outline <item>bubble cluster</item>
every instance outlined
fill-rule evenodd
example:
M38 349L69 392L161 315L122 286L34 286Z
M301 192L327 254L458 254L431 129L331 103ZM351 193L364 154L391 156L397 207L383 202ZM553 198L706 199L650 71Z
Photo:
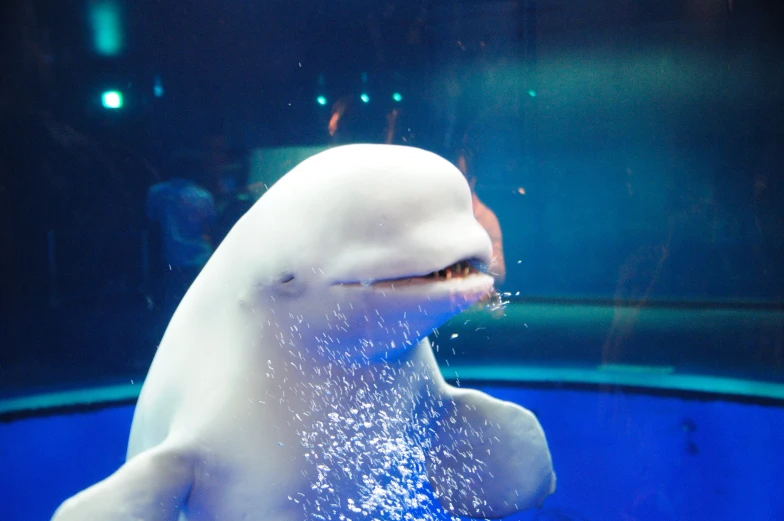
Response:
M307 458L314 466L315 472L310 478L310 486L316 497L306 508L306 517L326 521L360 519L407 520L427 519L425 512L433 507L432 498L428 492L425 468L425 453L427 441L425 430L428 422L416 422L404 411L410 411L416 399L407 389L379 390L378 384L362 381L338 380L339 384L329 381L314 389L318 406L324 414L315 415L319 419L311 423L305 421L298 433ZM383 366L371 376L380 383L395 376L393 367Z
M268 398L288 409L290 416L289 424L298 439L283 441L301 445L306 463L300 481L301 492L288 499L303 509L304 518L322 521L412 521L459 520L442 507L454 510L445 500L481 507L477 494L482 495L474 474L484 466L481 458L472 454L471 441L478 438L456 413L455 404L442 396L432 372L437 370L430 358L403 356L423 335L409 327L407 315L392 317L371 309L356 310L349 304L322 314L318 324L303 320L300 315L291 314L286 328L272 327L284 356L276 362L267 361L265 375L273 386L268 392ZM450 490L451 498L440 497L428 478L428 466L439 468L439 480ZM369 327L389 334L382 346L361 334ZM381 360L368 353L385 353Z

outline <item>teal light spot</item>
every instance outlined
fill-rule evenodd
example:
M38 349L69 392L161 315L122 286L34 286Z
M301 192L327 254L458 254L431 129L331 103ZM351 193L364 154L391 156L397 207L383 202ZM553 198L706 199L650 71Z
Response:
M529 96L534 97L536 97L537 93L533 90L529 90L528 92Z
M124 44L124 32L121 17L121 9L119 3L114 0L97 0L99 1L89 3L88 11L88 15L93 37L93 44L96 52L101 55L106 56L116 56L122 51Z
M399 102L402 101L402 96L400 93L396 92L394 93L393 93L392 97L395 102Z
M102 94L102 104L105 108L110 109L120 109L123 105L123 97L121 93L117 91L107 91Z
M366 93L362 93L360 97L360 98L364 103L368 103L370 100L370 98L368 94Z
M319 105L324 106L327 104L327 100L325 96L318 96L316 100Z
M153 88L154 96L159 98L163 96L164 94L164 90L161 78L160 76L155 76L154 81L154 86Z

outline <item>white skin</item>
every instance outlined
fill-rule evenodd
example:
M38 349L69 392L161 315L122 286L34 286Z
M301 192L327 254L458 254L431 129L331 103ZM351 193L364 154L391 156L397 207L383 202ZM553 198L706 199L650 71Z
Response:
M125 465L107 479L71 498L55 513L55 521L160 521L352 519L414 514L420 519L440 519L449 514L498 518L541 503L556 483L542 427L528 410L478 392L449 386L441 378L426 334L492 290L492 278L458 262L470 259L488 263L491 252L490 239L472 215L470 190L459 171L438 156L413 148L378 145L354 145L336 148L307 160L279 181L235 226L184 298L165 333L137 405ZM448 277L425 277L450 266ZM427 495L428 484L437 499Z

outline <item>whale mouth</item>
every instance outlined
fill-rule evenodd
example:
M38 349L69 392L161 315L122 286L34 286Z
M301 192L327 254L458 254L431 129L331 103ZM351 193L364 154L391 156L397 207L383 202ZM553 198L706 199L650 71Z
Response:
M442 280L449 280L453 278L462 278L477 274L486 273L487 269L486 264L476 259L469 259L457 262L440 270L432 272L424 276L412 277L405 277L401 280L409 280L420 279L425 281ZM402 279L391 279L378 282L394 281Z
M430 284L452 280L465 279L473 276L482 275L487 275L487 264L476 258L472 258L459 261L441 269L426 274L412 275L368 281L352 282L340 282L336 285L352 287L353 286L372 287L398 287L410 285L425 284Z

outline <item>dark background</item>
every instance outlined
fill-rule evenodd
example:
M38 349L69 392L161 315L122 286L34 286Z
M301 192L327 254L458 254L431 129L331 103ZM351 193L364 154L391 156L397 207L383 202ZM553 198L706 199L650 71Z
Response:
M779 310L784 282L784 215L782 174L784 150L784 51L779 33L784 21L779 3L752 0L450 1L225 0L221 2L117 1L125 45L116 57L97 54L88 14L107 0L49 2L16 0L3 3L0 91L0 314L3 387L81 379L63 377L63 365L116 375L144 371L166 320L148 309L144 300L141 250L146 189L157 180L173 150L210 150L214 143L243 150L328 144L327 126L333 101L368 89L373 99L354 110L352 141L381 141L392 91L403 93L402 117L410 143L450 156L464 130L475 148L479 196L497 213L504 233L508 278L504 288L515 298L550 298L755 304ZM99 94L110 87L124 91L125 105L119 112L102 109ZM165 95L154 96L155 77L160 77ZM314 102L322 92L330 101L324 108Z

